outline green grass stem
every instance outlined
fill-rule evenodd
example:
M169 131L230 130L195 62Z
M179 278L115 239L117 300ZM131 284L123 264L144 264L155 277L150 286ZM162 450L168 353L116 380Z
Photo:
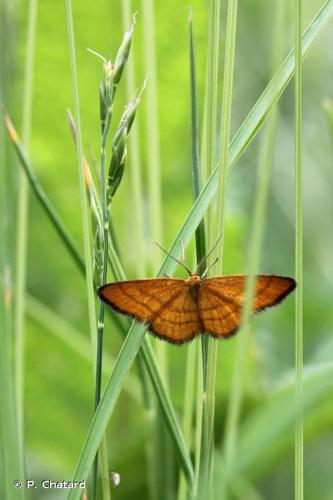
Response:
M92 261L90 242L90 232L88 206L86 196L84 179L83 164L84 157L83 154L81 128L78 90L74 34L74 30L72 8L71 0L66 0L66 12L68 39L69 57L70 61L72 86L75 124L76 125L77 143L77 162L79 177L82 223L83 230L85 269L88 306L89 328L93 347L96 344L95 333L96 317L93 284Z
M200 194L202 183L202 177L200 163L199 145L198 104L196 76L196 62L193 29L192 11L190 9L189 20L189 44L190 66L191 111L191 126L192 188L194 201ZM188 447L191 448L192 427L192 423L194 411L194 403L196 367L199 371L203 361L198 354L198 341L188 349L186 364L185 389L183 420L183 428L184 434ZM203 400L200 394L196 391L199 404L196 409L196 421L197 435L195 453L196 468L194 484L190 490L183 474L180 475L178 494L178 500L185 500L189 494L193 496L196 495L198 480L200 459L201 441L202 415L202 406ZM195 231L196 245L196 263L203 262L198 272L203 272L205 264L204 259L206 252L205 224L203 219Z
M195 419L195 428L194 445L195 443L194 454L195 480L193 488L193 498L196 499L198 494L199 489L200 475L201 457L202 453L201 450L203 435L202 437L203 421L204 414L203 409L203 395L204 391L203 389L204 377L203 373L202 352L202 342L196 341L197 355L197 367L195 381L196 379L196 392L197 400L196 398Z
M182 425L183 433L186 444L189 450L191 449L192 441L193 415L194 411L195 394L196 396L195 387L196 386L195 379L195 370L197 362L197 342L194 342L188 346L186 362L185 384L184 395ZM177 500L187 500L189 491L188 485L183 473L181 472L179 479Z
M17 212L16 255L16 268L15 283L16 297L14 315L15 345L15 373L18 438L22 456L24 455L24 348L25 344L24 339L24 320L26 276L27 235L28 217L28 183L24 172L20 169L19 174L18 205ZM27 151L29 146L31 124L32 90L37 15L37 8L38 4L37 0L30 0L28 14L27 42L23 97L22 133L24 146Z
M144 230L143 209L142 202L143 198L142 177L139 143L138 126L134 123L129 139L129 156L128 160L132 194L133 231L133 246L135 249L135 263L136 273L138 277L144 278L146 274L146 260L145 253ZM126 79L126 89L127 101L129 101L135 93L136 89L133 47L131 50L132 53L127 64ZM131 22L131 11L130 0L122 0L123 27L124 31Z
M236 33L237 11L237 0L228 0L228 7L226 29L226 37L222 97L221 122L220 153L220 158L218 176L218 193L216 211L215 213L211 211L209 219L209 246L213 244L213 238L216 239L220 234L222 236L218 245L218 254L220 261L220 268L222 273L224 228L226 197L226 184L229 161L229 143L231 123L232 97L234 66L234 60ZM204 428L203 433L204 438L202 448L201 484L199 488L200 495L206 494L209 499L211 496L214 443L215 388L216 369L218 345L214 339L208 338L207 355L206 382L204 386L204 399L206 406L206 412L204 413L203 424ZM217 227L217 231L213 233L213 228Z
M155 33L154 4L152 0L144 0L142 3L142 11L144 42L144 71L148 78L147 83L145 100L146 108L146 123L148 178L148 190L149 218L151 239L162 244L162 220L160 166L160 152L159 148L160 142L159 138L157 84L156 56L155 51ZM154 274L157 271L160 259L160 253L158 249L153 246L152 263Z
M294 4L295 8L295 123L295 278L297 283L295 307L296 311L295 316L295 393L297 408L297 412L295 426L295 500L303 500L303 411L302 407L303 403L303 192L302 153L302 139L303 135L302 114L302 0L295 0Z
M144 72L147 77L147 83L145 101L146 118L145 123L147 169L148 177L148 207L149 237L153 241L163 245L162 217L161 167L158 104L157 63L155 49L156 45L155 38L155 16L153 0L142 0L143 37L143 58ZM162 427L158 407L154 417L153 447L155 451L154 462L155 470L152 477L157 481L153 489L159 495L154 498L168 498L168 491L173 490L172 479L170 473L174 468L173 459L164 426ZM167 387L168 385L168 347L166 343L158 342L155 345L158 362ZM160 252L155 244L152 249L150 265L154 275L158 268L160 260Z
M218 98L218 79L219 57L220 27L220 16L221 4L220 0L212 0L209 2L208 25L207 69L206 90L206 114L210 118L205 122L204 131L204 142L205 146L202 150L202 158L203 172L206 179L210 176L216 163L217 155L217 120Z
M13 245L13 228L15 224L15 208L16 200L11 191L12 172L16 170L16 164L9 150L5 135L4 123L0 123L0 130L0 277L0 388L0 456L1 491L4 497L16 500L22 500L26 497L24 489L14 489L13 480L24 480L25 474L21 443L18 438L18 426L16 406L14 375L14 356L13 341L14 327L13 322L14 296L12 282L12 276L16 272L14 259L15 251ZM11 72L15 64L15 44L12 33L15 27L15 16L9 1L5 0L1 4L0 31L0 106L13 104L17 97L13 90L13 86L10 78Z
M199 129L198 106L197 88L196 79L196 69L195 52L193 31L192 12L190 12L189 22L190 58L190 77L191 99L191 133L192 183L192 187L194 202L198 197L202 188L202 179L199 146ZM195 231L196 245L196 257L197 263L203 260L207 252L206 248L205 231L205 227L204 220L202 220ZM200 273L204 272L206 263L203 261L199 271Z
M207 70L205 95L205 102L202 151L202 170L206 179L212 174L217 160L217 116L219 51L220 35L220 11L221 9L220 0L211 0L209 4L208 25L208 37ZM197 440L201 433L200 444L199 464L197 464L196 471L199 475L196 479L197 487L206 491L208 483L209 459L210 456L209 445L210 424L209 419L209 403L207 397L207 380L210 375L213 360L211 348L211 342L205 335L201 339L201 361L199 358L197 363L202 363L202 373L203 379L202 384L201 415L196 424L201 423L201 430L197 429ZM207 243L205 239L205 233L202 220L196 231L197 255L197 261L201 260L207 252ZM208 245L212 245L211 236L213 224L212 219L212 207L208 208L206 220L208 229ZM197 199L200 193L195 190L195 199ZM199 409L199 406L197 409L197 418ZM202 263L205 266L207 262ZM197 370L200 371L199 365Z
M69 56L71 72L71 77L74 111L74 119L76 131L76 136L77 164L79 176L82 224L84 245L85 267L86 284L88 307L88 313L89 329L92 347L93 356L97 350L95 332L96 319L95 302L95 297L93 285L93 279L92 258L90 242L90 229L88 207L85 188L84 175L84 157L83 153L81 129L79 100L75 51L74 30L72 7L71 0L66 0L65 5L67 25L67 29ZM101 453L101 467L104 473L108 474L108 470L107 457L106 453ZM103 488L103 498L107 500L110 496L105 488ZM96 499L96 476L94 476L93 493ZM99 365L97 356L96 369L96 373L98 373ZM108 243L108 234L106 240Z

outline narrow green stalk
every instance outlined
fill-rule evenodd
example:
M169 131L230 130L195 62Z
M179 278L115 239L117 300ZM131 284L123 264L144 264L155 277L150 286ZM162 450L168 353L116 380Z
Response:
M231 118L234 65L235 42L236 38L237 4L237 0L228 0L228 7L226 29L226 38L222 97L221 124L220 151L220 161L218 179L218 195L216 211L217 222L214 216L214 227L217 227L217 235L215 232L215 238L221 235L221 239L218 245L218 254L220 261L220 269L222 274L224 228L227 172L229 163L229 145ZM204 399L206 399L207 413L203 422L206 428L203 433L205 437L205 444L202 448L202 483L200 487L200 494L203 495L211 496L211 484L213 464L214 440L215 391L216 366L217 358L217 343L212 339L208 339L206 387L204 385ZM213 220L212 213L209 227L212 228ZM211 239L214 234L210 234Z
M149 233L152 241L163 244L162 223L161 170L160 145L158 111L156 55L155 50L156 45L155 34L154 0L142 0L143 38L144 71L148 78L145 101L146 115L145 131L146 135L146 149L148 176L148 201ZM157 493L158 497L166 499L170 496L169 492L173 489L172 478L170 472L174 470L173 457L170 451L170 444L166 435L164 426L161 425L161 420L158 408L156 408L154 418L153 447L155 455L153 476L156 482L154 489ZM168 347L166 343L156 342L156 353L160 369L168 386ZM157 270L160 260L160 252L155 244L152 249L151 266L154 274Z
M0 455L1 492L3 497L13 500L24 500L26 491L22 488L14 488L13 484L14 480L24 480L24 464L21 446L19 442L14 379L13 324L13 312L14 300L12 281L14 249L12 243L12 229L15 225L14 215L15 199L12 195L9 173L13 172L14 162L6 143L3 122L0 126L0 233L0 368ZM11 37L13 32L15 15L10 2L5 0L1 2L0 31L0 102L2 106L6 98L7 105L11 104L13 96L12 83L8 77L11 73L14 56L13 41Z
M16 298L15 303L14 319L15 341L15 370L16 400L18 431L18 439L22 455L24 454L24 344L24 319L26 276L27 233L28 215L28 183L24 173L21 169L19 172L19 184L17 218L16 259L15 294ZM37 0L30 0L29 5L27 42L24 85L23 112L22 120L23 124L23 140L24 148L28 150L30 136L31 120L32 94L32 87L35 43L37 12Z
M143 207L142 201L143 197L142 179L139 143L139 137L138 128L134 123L129 139L129 149L130 153L128 161L129 165L132 194L133 232L133 246L135 250L136 257L135 262L137 274L141 278L145 277L146 269L146 262L144 243L144 230ZM127 101L129 101L136 91L135 77L134 56L132 48L132 55L129 59L127 64L126 79L126 89ZM131 4L130 0L122 0L123 26L125 30L131 21Z
M248 272L249 278L246 285L245 300L241 318L242 330L238 337L229 397L226 422L224 448L225 472L225 489L222 494L222 498L227 495L228 477L232 462L235 458L235 452L243 388L244 368L249 339L248 325L250 317L252 300L255 286L255 278L258 272L261 255L261 248L264 226L271 169L273 158L277 119L277 109L276 105L270 116L261 147L257 177L257 187L256 191L248 259ZM277 4L275 31L273 41L272 72L279 65L283 51L286 2L283 0Z
M109 202L109 189L107 180L106 163L106 145L108 133L111 122L111 109L108 107L106 118L102 129L101 148L101 202L102 216L103 238L103 250L102 271L101 284L104 285L107 281L108 248L109 238L109 211L110 207ZM101 391L102 356L103 346L104 318L104 302L99 299L99 306L97 330L97 347L96 370L95 404L95 410L99 403Z
M182 425L183 433L186 445L190 450L192 442L193 413L195 397L193 396L197 395L195 391L195 369L197 362L197 342L193 342L188 348L187 354L186 365L185 382ZM182 472L179 479L178 492L177 500L186 500L188 497L188 484Z
M151 240L162 243L161 187L160 174L160 159L158 125L157 96L157 82L155 44L155 34L154 5L153 0L142 0L142 17L144 24L143 28L144 40L144 59L145 73L148 77L146 93L146 124L148 175L148 194L150 225ZM156 273L160 259L160 252L154 248L152 258L153 272Z
M133 248L135 248L135 262L136 276L143 279L146 275L146 258L145 253L144 230L143 205L142 204L143 197L142 178L142 169L140 157L140 148L138 127L134 123L129 138L129 155L128 159L130 180L132 192L133 236ZM152 407L151 387L149 383L147 371L143 367L142 357L140 355L138 361L140 366L139 371L142 384L143 399L145 404L147 431L150 433L152 417L153 416ZM134 54L132 49L132 54L128 61L126 75L125 74L127 102L129 101L135 93L136 89L135 76ZM146 439L146 453L148 465L148 489L151 498L156 481L154 479L152 462L155 460L152 451L152 446L151 439ZM122 0L122 7L123 29L125 30L132 20L131 4L131 0Z
M90 233L88 208L85 190L83 167L83 154L81 128L77 77L73 20L71 0L65 0L66 4L66 13L68 37L68 43L71 73L72 86L74 110L74 116L77 134L77 162L79 177L82 220L84 247L85 270L88 305L89 329L91 337L92 345L96 347L95 330L96 319L95 312L95 308L93 284L92 261L90 242L89 237Z
M17 432L17 421L15 399L15 391L11 361L13 359L12 344L12 292L10 284L9 267L5 248L6 240L2 239L0 262L1 267L0 294L0 317L1 337L0 360L0 381L2 389L0 392L0 424L2 467L3 479L2 490L6 498L16 500L25 498L25 492L23 488L18 489L13 486L15 480L18 481L24 480L24 464Z
M219 38L221 1L219 0L210 0L209 4L208 25L207 69L206 95L207 97L205 105L206 113L209 118L205 124L204 131L204 137L205 147L203 148L202 157L203 171L206 179L210 176L216 164L217 154L217 130L218 88L219 49L220 36Z
M199 196L202 184L200 164L199 143L198 106L195 52L193 30L192 12L190 9L189 20L189 39L190 73L191 105L191 126L192 188L194 201ZM194 402L193 397L196 384L195 379L196 369L202 373L200 369L202 360L198 354L198 342L196 341L194 346L189 348L187 356L183 421L183 431L189 449L191 445L192 427L192 422L194 410ZM184 500L190 495L193 497L196 493L198 480L200 459L202 407L200 403L196 410L197 419L195 424L199 430L195 444L196 446L196 464L197 466L195 483L190 489L182 473L180 477L178 493L178 500ZM203 219L195 231L196 245L196 260L197 264L202 262L198 273L203 273L205 265L204 258L206 254L205 224ZM202 399L198 393L197 395L202 404Z
M65 0L67 25L68 43L71 72L72 89L74 106L74 116L76 129L77 151L77 163L79 174L80 193L83 234L85 262L86 287L87 291L89 328L91 340L93 348L93 354L96 350L96 344L95 331L96 319L94 295L93 284L92 255L91 256L89 218L87 201L86 196L84 180L84 170L83 172L84 159L82 143L80 116L77 76L75 47L73 17L71 0ZM104 469L107 468L107 457L103 454L102 458L104 465ZM94 487L94 492L96 495L96 478L95 476ZM96 365L96 371L99 369Z
M226 33L226 38L225 53L222 98L221 125L220 150L220 158L219 175L217 209L217 235L221 235L221 239L218 245L218 251L220 262L220 268L222 273L224 235L225 209L227 178L228 165L230 161L229 144L231 120L232 100L234 69L234 60L236 36L237 8L237 0L228 0L228 7Z
M196 384L196 392L197 400L195 414L195 454L194 458L195 464L195 479L193 489L193 493L192 497L196 499L198 494L200 478L201 451L202 441L203 415L203 382L204 378L203 374L202 351L202 346L200 342L196 342L197 354L197 361Z
M190 77L191 99L191 125L192 175L192 188L194 202L198 197L202 188L202 183L200 163L199 144L198 103L196 77L196 70L195 53L192 18L192 12L190 12L189 23L190 55ZM204 258L207 252L206 248L205 233L205 225L203 219L197 228L195 233L196 243L196 251L197 263L201 262ZM203 261L198 273L204 273L206 263Z
M106 146L107 136L111 121L111 111L108 107L105 125L102 129L101 148L101 198L103 237L102 279L100 284L104 285L107 281L108 248L109 238L109 193L106 169ZM97 330L97 345L96 362L95 385L95 411L97 408L100 400L101 392L102 371L103 349L104 319L105 306L103 301L99 298L99 304ZM97 500L97 488L98 466L98 454L96 454L93 473L93 499ZM108 467L106 467L107 459L106 449L102 446L100 450L104 457L101 465L102 469L108 473ZM103 492L106 490L103 487Z
M206 178L211 175L216 164L217 154L217 115L219 48L220 37L219 35L220 25L220 0L211 0L209 6L208 35L208 56L206 89L204 130L203 134L202 169ZM214 364L214 353L211 351L213 346L211 340L204 336L201 339L201 360L198 359L198 363L202 362L203 388L201 404L202 408L202 414L200 418L201 431L200 456L200 464L197 465L197 472L200 476L200 491L207 491L208 481L210 455L209 446L210 438L209 403L207 397L207 381L211 374L211 369ZM206 218L208 230L208 245L212 245L212 229L213 225L212 212L212 207L209 207ZM207 246L205 241L200 251L201 255L201 260L207 252ZM199 226L199 230L198 237L203 241ZM197 248L197 260L199 260L198 247ZM200 194L196 193L196 200ZM199 478L197 477L197 482L199 485ZM205 267L206 262L202 263Z
M297 282L295 308L296 308L295 325L295 393L297 408L297 416L295 426L295 500L303 500L303 412L302 408L303 392L303 198L302 175L302 138L303 134L302 117L302 0L295 0L295 109L295 218L295 277Z

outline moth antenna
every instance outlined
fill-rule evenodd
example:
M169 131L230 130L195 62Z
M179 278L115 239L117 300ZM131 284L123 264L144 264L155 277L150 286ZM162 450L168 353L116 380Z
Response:
M222 238L223 234L222 232L210 251L201 259L197 265L196 269L195 274L198 274L198 272L202 264L215 250ZM209 270L207 268L204 274ZM214 260L214 264L216 263ZM211 267L210 265L209 267Z
M167 251L158 243L156 242L154 243L167 255L180 265L187 271L190 276L193 274L191 270L183 263Z
M217 256L216 259L208 266L207 267L202 276L201 275L201 279L204 279L206 276L209 270L210 269L218 262L219 258Z

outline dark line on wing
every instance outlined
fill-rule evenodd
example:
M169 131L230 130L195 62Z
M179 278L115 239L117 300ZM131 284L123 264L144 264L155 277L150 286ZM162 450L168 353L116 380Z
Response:
M120 289L122 294L126 297L133 301L137 304L143 307L147 307L152 313L156 312L147 304L142 302L139 302L136 298L131 295L130 295L123 290Z
M162 304L161 308L160 308L156 311L155 312L152 317L151 316L150 322L153 322L157 314L162 310L175 299L179 297L184 291L184 289L180 290L179 292L174 295L168 300L163 304Z
M239 311L240 307L233 301L229 300L230 301L226 300L227 304L224 304L224 306L229 312L229 314L215 318L213 317L203 318L204 323L207 320L223 321L228 319L232 314L239 313ZM207 309L203 308L203 310L214 310L221 308L222 310L222 306L217 306ZM210 288L210 292L212 292L212 296L213 295L219 299L222 300L219 294L214 293ZM236 306L236 310L232 309L229 305L230 303L234 304ZM206 300L208 299L210 302L209 296L206 295ZM203 322L203 326L204 328L204 324Z
M154 317L154 322L156 318L160 318L163 322L167 324L168 323L176 325L180 325L194 323L198 323L198 319L192 320L180 321L168 319L166 319L162 317L157 313Z
M216 290L211 288L208 285L207 289L208 288L210 293L221 300L223 300L230 304L231 304L235 305L238 310L239 308L239 304L231 297L229 297L220 292Z

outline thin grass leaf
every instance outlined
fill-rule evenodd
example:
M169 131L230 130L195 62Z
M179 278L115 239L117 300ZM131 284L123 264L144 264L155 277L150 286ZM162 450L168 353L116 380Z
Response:
M4 214L9 214L8 185L4 166L8 160L5 154L5 142L4 127L0 124L0 160L2 168L0 170L0 207L1 219L4 223L0 225L0 311L0 384L1 388L0 395L0 443L1 463L2 491L5 497L15 500L23 500L25 496L24 488L15 488L13 484L15 480L19 481L24 478L24 466L21 447L18 441L17 422L14 380L13 376L14 372L11 361L13 357L12 346L13 330L12 317L12 306L11 265L9 257L12 253L9 246L8 227ZM0 88L1 95L4 89ZM4 47L0 47L2 53Z
M182 426L185 442L189 450L191 447L192 442L193 412L195 399L198 395L195 390L195 376L197 360L197 342L193 342L188 348L187 353L186 362L185 385L184 394L183 411ZM180 474L179 480L177 500L186 500L188 493L187 483L184 477L183 473Z
M302 115L302 6L302 0L295 0L294 4L295 8L295 54L296 58L295 65L295 277L297 284L295 306L295 372L296 376L295 385L295 394L297 409L295 428L295 500L303 500L304 493L303 488L303 410L302 406L303 394L303 180L302 157L302 138L303 134Z
M219 261L220 272L222 274L225 213L226 201L227 175L228 171L230 150L229 147L231 123L234 68L236 37L237 13L237 8L238 4L237 0L229 0L228 5L226 27L226 35L222 97L221 113L220 140L220 160L218 174L218 193L216 209L211 211L209 215L209 245L212 246L214 237L213 228L217 228L216 231L220 238L217 243L217 250ZM214 443L215 390L216 371L218 343L211 338L208 339L207 360L206 386L204 386L204 395L206 402L206 417L203 421L204 425L203 436L201 476L199 490L199 496L205 492L208 498L211 498L212 490L212 478Z
M144 247L144 230L143 207L142 169L140 157L140 149L138 128L135 124L129 138L129 172L132 192L133 214L133 246L136 250L136 255L135 264L137 271L137 276L142 278L145 276L146 262ZM127 69L125 77L127 101L134 95L136 89L135 78L135 71L133 49L132 54L127 63ZM130 23L131 17L131 9L130 0L122 0L123 27L125 28Z
M21 450L22 458L24 454L24 370L25 366L24 353L25 338L24 321L26 274L27 237L28 215L28 183L24 173L21 169L19 172L19 182L17 215L16 252L16 266L15 287L16 295L14 317L15 343L15 373L18 438ZM23 139L23 143L26 149L28 149L30 137L31 121L32 95L32 87L34 63L35 40L37 17L37 0L31 0L29 3L27 45L26 54L24 84L23 113L22 117ZM22 477L23 483L26 479Z
M220 0L213 0L209 1L208 35L207 74L206 79L204 119L202 153L202 170L206 179L211 175L217 162L217 143L218 129L217 125L218 73L219 61L220 27L221 22L220 17L221 4ZM211 425L212 421L210 418L213 399L207 397L207 382L209 377L212 372L212 365L215 366L214 357L214 348L216 353L216 347L207 336L202 336L201 341L201 360L198 359L198 363L202 362L202 388L198 387L201 397L201 409L202 415L197 420L197 426L200 420L201 426L201 430L197 430L197 439L201 433L200 451L199 458L200 462L196 467L196 471L198 475L196 478L196 488L204 489L208 493L208 481L210 453L210 443ZM213 238L213 226L215 222L213 218L213 207L208 207L206 220L207 226L207 241L204 242L206 252L207 246L211 247ZM200 224L195 232L201 239ZM198 198L199 194L197 191L195 198ZM205 266L210 261L205 260ZM205 256L201 255L200 260ZM198 365L198 372L201 371ZM214 383L212 378L209 380Z
M13 375L11 361L13 358L11 342L12 338L11 309L11 292L9 282L9 270L1 254L1 273L6 274L0 281L0 291L1 295L0 302L1 347L0 350L0 381L1 385L0 406L0 418L1 446L3 481L3 491L6 497L14 500L25 498L25 492L23 488L14 488L14 481L20 481L24 479L24 467L21 447L18 441L17 426L17 421Z
M162 244L162 224L161 189L160 172L161 168L160 164L158 112L157 109L157 76L156 65L154 21L154 2L151 0L145 0L142 4L142 17L144 24L143 28L144 42L144 72L148 77L145 102L146 108L146 123L148 178L148 191L149 217L150 231L151 239ZM153 248L152 261L154 274L158 268L160 258L160 254L157 248Z
M15 489L12 482L24 477L24 467L21 447L17 439L18 432L16 419L14 373L12 344L13 334L12 316L13 312L11 275L14 263L11 257L14 253L11 241L15 200L10 194L10 182L8 176L8 169L12 169L14 165L8 152L4 124L0 123L0 217L1 221L0 228L0 335L0 446L1 460L0 464L1 484L3 495L14 500L25 499L24 489ZM1 5L0 56L0 105L3 106L5 98L11 101L12 93L12 86L8 77L14 56L11 35L14 25L14 17L10 7L10 2L4 1Z
M144 72L147 76L147 86L145 102L146 117L145 122L145 139L147 166L148 226L150 239L163 245L163 226L161 182L161 162L158 105L157 62L155 35L155 0L143 0L142 5L143 33L143 64ZM152 445L155 450L155 469L153 473L156 483L154 488L158 493L158 498L167 499L167 491L173 491L172 479L170 472L174 470L173 456L169 452L170 447L168 442L168 438L165 434L165 429L160 425L159 411L157 407L153 435L154 442ZM160 369L164 378L166 385L168 385L168 344L159 341L156 345L156 353ZM150 267L155 275L159 266L160 260L160 253L156 245L152 249Z
M96 371L99 372L99 366L98 347L96 344L95 330L96 320L95 301L93 285L93 274L92 259L90 241L90 230L88 206L85 189L84 172L84 159L81 130L79 98L77 76L73 17L71 0L66 0L65 5L66 18L69 55L74 111L74 118L76 134L77 168L78 166L81 207L81 213L83 234L85 265L86 289L87 294L88 312L89 330L92 347L92 353L97 355L96 366ZM108 474L108 459L104 447L102 447L101 458L101 467L104 473ZM103 489L103 496L104 500L109 500L110 495L108 490ZM96 492L95 483L94 484L94 494Z
M196 74L196 62L193 31L192 11L190 9L189 22L189 36L190 70L191 106L191 129L192 163L192 188L194 202L201 190L202 182L202 177L200 165L199 142L198 105ZM195 365L197 365L197 372L203 373L200 368L205 356L199 359L197 343L188 350L186 364L185 393L183 419L183 427L184 433L189 448L191 444L191 433L194 404L193 398L195 387ZM203 219L195 231L196 245L196 261L199 274L203 274L206 264L205 259L206 253L205 223ZM201 405L196 408L197 419L195 424L199 426L196 444L196 475L192 494L195 496L198 484L200 458L201 442L203 391L196 391ZM189 492L188 486L182 473L179 481L178 500L185 499ZM204 349L206 344L204 339L200 339Z

